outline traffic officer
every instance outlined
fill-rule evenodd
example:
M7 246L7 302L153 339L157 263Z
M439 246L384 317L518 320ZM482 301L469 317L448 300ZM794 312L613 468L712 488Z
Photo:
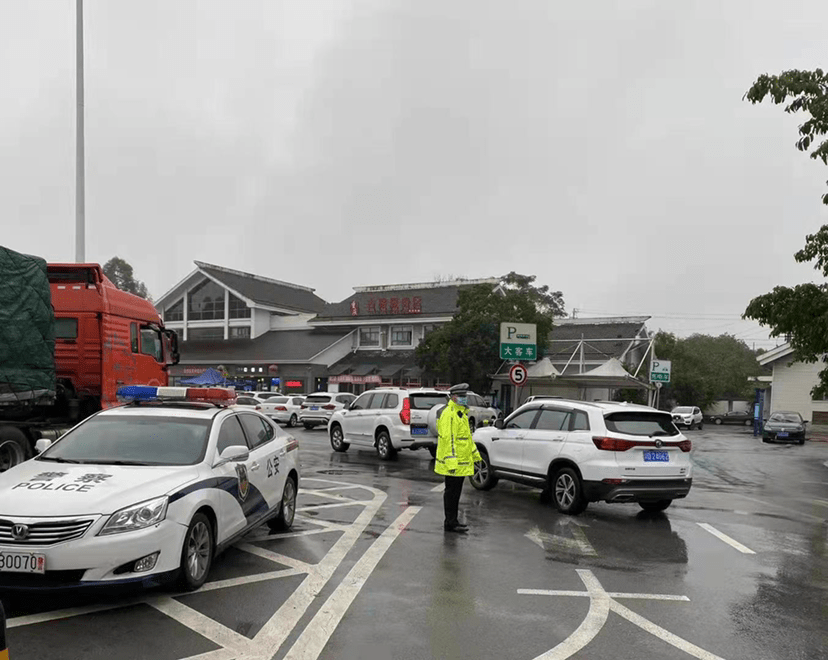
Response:
M438 419L437 425L438 437L435 472L445 476L444 507L445 513L444 531L465 533L469 527L458 522L458 509L464 478L474 474L474 463L482 460L473 440L468 418L468 404L467 393L470 385L463 383L452 386L449 390L450 400Z

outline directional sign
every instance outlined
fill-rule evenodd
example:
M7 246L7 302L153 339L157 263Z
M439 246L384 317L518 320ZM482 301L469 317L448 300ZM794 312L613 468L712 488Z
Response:
M665 360L653 360L650 373L650 382L658 382L669 383L671 379L671 361Z
M524 360L533 361L537 359L537 333L536 324L517 323L501 322L500 337L500 358L506 360Z
M509 377L512 384L516 386L523 386L528 378L528 372L525 366L519 364L511 366L509 373Z

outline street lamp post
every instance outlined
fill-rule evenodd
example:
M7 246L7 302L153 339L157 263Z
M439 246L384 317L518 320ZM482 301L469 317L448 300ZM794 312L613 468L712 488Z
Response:
M83 57L83 0L76 0L76 141L76 242L75 259L77 263L85 263L85 175L84 128L84 80Z

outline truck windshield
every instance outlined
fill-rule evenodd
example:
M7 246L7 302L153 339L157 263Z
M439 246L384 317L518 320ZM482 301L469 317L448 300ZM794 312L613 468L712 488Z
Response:
M87 464L156 465L192 465L202 461L206 451L210 421L196 418L127 416L119 415L110 417L104 416L94 417L67 434L54 445L42 453L36 460Z

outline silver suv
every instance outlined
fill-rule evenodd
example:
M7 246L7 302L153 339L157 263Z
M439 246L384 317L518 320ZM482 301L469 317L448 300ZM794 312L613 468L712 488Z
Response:
M336 411L346 408L356 399L355 395L349 393L327 392L318 392L307 396L300 406L299 415L299 422L307 429L311 429L317 426L327 425Z
M328 427L332 448L338 452L346 452L351 445L375 448L381 460L392 460L400 449L414 449L427 448L432 455L436 455L436 432L437 410L446 406L449 395L443 391L428 389L407 390L398 388L379 388L362 394L348 407L332 414Z

